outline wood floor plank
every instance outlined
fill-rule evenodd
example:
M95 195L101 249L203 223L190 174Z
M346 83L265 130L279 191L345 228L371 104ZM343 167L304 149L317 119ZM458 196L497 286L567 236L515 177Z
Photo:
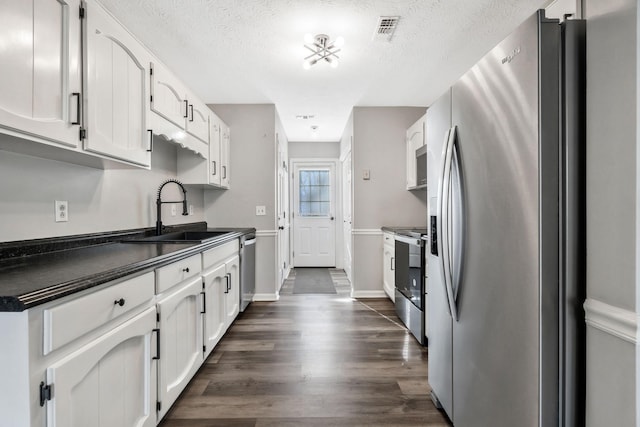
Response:
M343 271L330 269L338 294L314 295L310 294L292 295L293 277L286 280L278 302L254 302L240 315L162 422L161 427L185 427L226 426L233 427L346 426L424 426L451 427L444 414L435 408L429 397L430 388L427 379L427 349L419 345L396 317L393 304L387 299L356 300L349 297L350 288Z

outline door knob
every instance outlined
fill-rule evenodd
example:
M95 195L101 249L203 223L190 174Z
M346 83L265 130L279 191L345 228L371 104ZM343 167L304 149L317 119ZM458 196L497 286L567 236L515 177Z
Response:
M333 215L332 217L331 215L330 220L332 220L333 222L334 218Z

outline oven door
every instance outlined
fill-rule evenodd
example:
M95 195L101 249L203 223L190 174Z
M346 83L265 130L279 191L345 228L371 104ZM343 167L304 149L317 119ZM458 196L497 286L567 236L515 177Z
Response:
M395 277L395 285L397 290L407 299L420 310L424 311L424 241L419 238L395 235L395 258L396 262Z

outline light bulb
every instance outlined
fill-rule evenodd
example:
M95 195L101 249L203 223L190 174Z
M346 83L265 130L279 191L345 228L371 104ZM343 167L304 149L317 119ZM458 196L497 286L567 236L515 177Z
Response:
M330 66L333 68L337 68L339 64L339 60L334 58L330 61Z
M339 48L343 46L345 41L343 37L342 36L338 36L340 37L337 37L334 43L333 43L335 47Z
M306 60L304 61L303 62L303 69L307 70L311 68L311 64L310 61Z
M314 42L314 38L310 33L306 33L304 36L304 42L308 44L313 44Z

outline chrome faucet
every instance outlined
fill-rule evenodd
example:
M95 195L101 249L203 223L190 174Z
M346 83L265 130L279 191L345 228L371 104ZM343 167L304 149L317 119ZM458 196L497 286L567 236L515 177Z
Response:
M187 217L188 213L186 194L187 192L182 183L175 179L170 179L161 184L158 190L156 202L157 212L156 231L156 235L161 235L163 228L161 218L161 208L162 204L172 204L183 203L183 211L182 215ZM181 189L183 193L183 201L161 201L161 194L163 187L170 183L174 183L178 185Z

